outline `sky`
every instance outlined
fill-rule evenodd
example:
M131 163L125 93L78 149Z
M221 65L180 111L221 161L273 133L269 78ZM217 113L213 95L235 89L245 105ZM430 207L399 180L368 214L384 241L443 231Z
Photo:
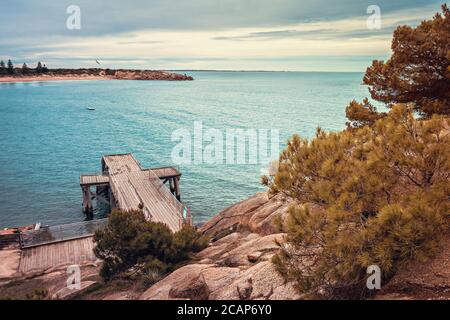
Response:
M342 0L333 2L322 0L108 0L2 0L0 15L0 59L11 59L20 66L24 61L32 67L39 60L51 67L99 67L94 60L99 60L103 68L128 68L177 70L182 69L315 71L352 72L363 72L373 59L385 60L389 57L392 33L396 26L408 24L414 26L438 12L443 1L425 0ZM367 13L367 8L373 4L380 8L381 29L368 29L367 22L373 12ZM67 29L67 20L73 21L66 8L74 4L80 8L80 29Z

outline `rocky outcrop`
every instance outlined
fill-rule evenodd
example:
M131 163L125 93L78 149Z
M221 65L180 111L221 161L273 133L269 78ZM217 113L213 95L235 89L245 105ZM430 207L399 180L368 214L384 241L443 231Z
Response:
M194 79L190 76L175 73L160 71L135 70L134 70L119 70L114 73L113 78L120 80L153 80L176 81L190 81Z
M273 223L276 217L285 218L289 205L276 198L269 199L265 193L259 193L226 209L202 226L199 230L212 239L210 246L196 255L197 261L179 269L151 287L139 299L238 299L242 300L263 299L283 300L288 299L300 299L301 297L292 285L284 282L271 263L271 259L278 249L276 242L282 240L284 234L278 233ZM442 249L434 258L424 263L414 262L396 275L375 295L374 299L450 299L450 236L442 240ZM314 206L309 206L313 210L320 210Z
M283 234L264 236L252 233L245 235L237 233L233 233L218 241L200 253L198 257L202 259L196 263L190 264L177 270L150 288L142 295L140 299L181 299L204 300L209 299L216 300L233 299L237 300L268 299L295 299L300 298L291 285L285 284L283 280L274 269L270 260L277 248L274 241L281 238Z
M285 234L276 232L272 222L275 217L279 216L283 217L286 213L287 205L276 199L269 199L265 193L260 193L225 210L205 224L200 231L214 239L210 246L196 255L197 262L180 268L150 288L142 295L140 299L210 299L215 300L232 299L236 300L273 299L280 300L301 298L290 284L286 284L281 277L275 270L270 260L278 249L276 242L281 240Z
M220 238L227 234L237 231L245 230L262 235L268 235L276 232L273 222L276 217L284 218L286 214L288 205L277 198L269 199L266 193L259 193L228 208L211 219L200 228L200 231L212 239Z
M33 296L37 290L46 293L40 295L39 299L69 299L83 291L101 282L99 275L99 266L96 264L88 264L80 266L81 276L80 289L72 288L68 288L67 283L68 278L67 267L63 267L53 270L49 273L35 274L27 276L21 275L17 275L6 278L0 278L0 300L7 299L12 299L27 300L32 299L28 296Z

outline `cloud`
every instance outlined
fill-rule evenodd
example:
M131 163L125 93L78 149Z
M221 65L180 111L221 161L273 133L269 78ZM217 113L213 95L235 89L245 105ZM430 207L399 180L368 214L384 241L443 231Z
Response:
M146 29L171 30L221 30L233 28L262 27L270 27L305 22L335 20L353 17L364 17L368 6L374 4L371 0L342 0L334 4L327 0L171 0L111 0L107 2L96 0L78 0L74 3L81 7L82 19L82 30L77 34L82 36L97 35L107 35ZM65 27L65 22L68 16L66 10L68 6L74 4L73 0L42 0L38 1L20 0L2 0L2 18L0 22L3 36L21 36L34 35L39 37L44 36L69 35ZM387 14L401 10L422 7L433 4L435 8L441 1L429 0L377 0L376 4L382 8L382 13Z
M424 19L428 19L439 10L439 4L428 1L378 1L381 7L383 28L379 30L368 30L366 25L368 1L358 1L344 0L337 5L330 5L328 1L319 0L246 0L182 0L122 1L110 0L106 6L97 1L78 0L82 13L82 29L78 31L65 30L66 8L72 1L62 0L58 1L42 0L38 3L21 0L7 0L0 24L2 35L0 42L0 58L12 57L21 62L33 63L38 60L44 60L50 66L90 66L95 59L100 59L105 67L129 67L171 69L181 68L234 69L321 70L345 70L362 71L373 58L386 58L389 54L392 31L398 24L416 24Z
M378 30L371 30L367 28L366 23L367 16L354 17L345 19L301 23L288 25L289 29L284 26L273 28L267 28L261 31L235 35L227 37L225 36L216 36L212 40L232 40L239 41L289 39L311 39L322 40L345 39L350 39L354 40L381 37L390 37L395 29L399 25L410 25L414 26L420 23L424 18L424 11L429 13L430 18L437 10L435 6L430 6L423 8L416 8L407 10L403 10L385 14L382 15L382 28Z

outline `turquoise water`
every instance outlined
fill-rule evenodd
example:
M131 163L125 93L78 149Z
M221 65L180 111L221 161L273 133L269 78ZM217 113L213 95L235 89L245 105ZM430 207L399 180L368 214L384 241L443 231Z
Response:
M171 153L176 143L171 140L173 130L183 128L193 133L195 121L202 121L205 128L215 128L224 131L228 128L257 129L279 129L281 147L294 132L311 138L317 126L331 130L339 130L345 126L345 107L352 98L361 99L367 95L367 88L361 85L362 73L334 73L190 72L197 79L192 82L128 81L89 81L0 84L0 132L1 142L0 165L0 227L15 226L40 222L51 225L81 221L85 218L81 210L80 174L100 172L100 159L103 154L133 153L143 166L150 167L172 165ZM226 207L264 189L259 184L262 165L191 164L182 166L182 197L194 214L196 222L203 222ZM105 214L101 209L95 216L101 217ZM96 111L87 111L87 107L95 107Z

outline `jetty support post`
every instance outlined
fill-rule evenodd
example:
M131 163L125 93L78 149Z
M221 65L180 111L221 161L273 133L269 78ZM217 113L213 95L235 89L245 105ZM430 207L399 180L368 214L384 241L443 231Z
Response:
M174 178L170 178L168 179L169 181L169 187L170 191L174 196L175 194L175 187Z
M170 191L177 199L177 200L181 202L181 198L180 181L180 177L172 177L168 179L169 183L169 187Z
M90 189L91 188L87 186L83 186L82 188L83 198L83 212L87 215L92 215L93 213L92 195Z
M174 186L175 195L177 199L177 200L181 202L181 198L180 181L180 177L176 177L172 180L174 180Z
M112 187L108 188L109 197L110 207L111 213L116 207L116 201L114 197L114 193L112 192L111 188Z

